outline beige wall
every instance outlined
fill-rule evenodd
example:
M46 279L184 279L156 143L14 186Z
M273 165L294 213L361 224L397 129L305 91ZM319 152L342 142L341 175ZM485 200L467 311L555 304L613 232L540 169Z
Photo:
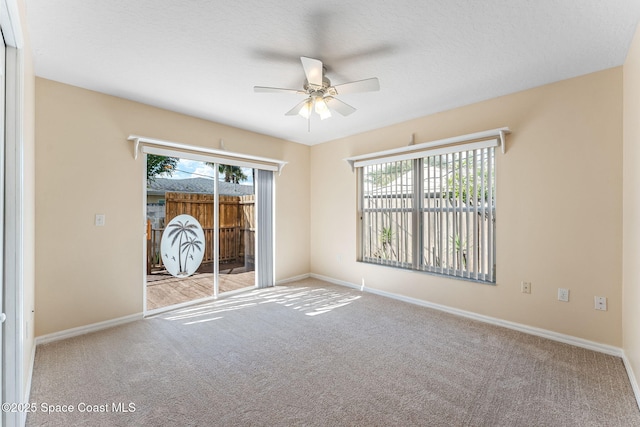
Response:
M622 221L622 68L618 67L406 122L367 133L315 146L311 150L311 272L360 285L363 279L366 286L619 347L622 343L621 321ZM356 196L355 175L343 159L347 157L407 145L413 133L417 143L495 128L509 126L513 133L508 137L507 154L497 154L497 286L486 285L356 262ZM605 312L593 310L595 295L608 297L609 310ZM570 303L557 301L558 287L570 288ZM520 281L532 281L532 293L528 295L520 292Z
M623 228L624 232L623 245L623 335L624 349L636 378L636 382L640 384L640 226L640 91L640 29L638 27L623 69L624 81L624 145L623 152L624 156L623 169Z
M47 80L37 77L36 82L36 216L36 285L35 306L36 336L142 312L143 305L143 181L145 166L142 159L134 160L132 145L127 139L130 133L202 146L218 148L221 137L229 151L276 158L289 162L277 179L276 214L276 279L280 280L309 272L309 147L194 118ZM106 227L93 226L95 213L106 214Z

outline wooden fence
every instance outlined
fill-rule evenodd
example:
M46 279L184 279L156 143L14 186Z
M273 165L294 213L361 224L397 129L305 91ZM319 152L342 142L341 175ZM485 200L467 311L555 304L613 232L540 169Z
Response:
M219 262L230 266L247 264L253 266L255 258L255 195L237 196L221 196L219 196ZM213 249L214 227L214 196L210 194L201 194L166 192L165 197L165 224L169 223L172 219L181 214L191 215L199 221L205 234L205 251L201 268L211 268L209 264L214 263ZM160 254L160 241L164 229L152 229L148 225L147 236L147 274L163 268Z

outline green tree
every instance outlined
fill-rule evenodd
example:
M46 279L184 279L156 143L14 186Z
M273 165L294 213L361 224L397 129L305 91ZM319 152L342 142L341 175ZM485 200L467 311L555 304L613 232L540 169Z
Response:
M374 170L368 172L365 179L369 182L377 186L383 186L397 179L403 174L411 170L412 168L412 161L404 161L400 162L394 162L385 164L382 168L374 168Z
M178 162L177 158L148 154L147 157L147 181L150 182L154 181L158 176L165 175L172 175Z
M233 183L237 184L248 179L247 175L244 172L241 167L237 166L233 166L220 164L218 168L219 173L224 175L224 181ZM207 164L212 167L214 167L214 164L208 162Z

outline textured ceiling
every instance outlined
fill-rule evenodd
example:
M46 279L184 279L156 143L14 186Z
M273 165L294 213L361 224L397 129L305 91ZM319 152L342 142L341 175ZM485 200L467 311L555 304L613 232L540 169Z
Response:
M344 1L268 0L232 1L192 0L27 0L28 24L38 76L269 135L311 145L525 89L623 64L640 15L640 0L356 0ZM358 109L346 118L336 114L326 120L312 119L310 133L305 118L283 115L303 98L299 95L253 93L253 85L300 89L305 79L299 56L306 56L323 60L333 85L378 76L382 90L378 92L344 95L339 98Z

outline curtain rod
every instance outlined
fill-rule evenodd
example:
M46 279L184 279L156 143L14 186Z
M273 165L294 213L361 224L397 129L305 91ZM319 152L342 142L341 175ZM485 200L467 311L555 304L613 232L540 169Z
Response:
M128 140L134 142L134 159L137 159L140 145L150 146L162 148L173 149L201 155L205 155L222 158L236 159L241 161L256 162L276 166L279 175L288 162L280 160L246 154L231 152L226 150L216 149L192 145L135 135L129 135Z
M463 135L422 143L414 144L397 148L345 158L344 160L348 162L353 169L356 162L399 155L407 153L418 153L432 148L479 140L496 139L501 148L504 155L506 146L505 135L511 133L509 127L501 127L503 128L494 129Z

